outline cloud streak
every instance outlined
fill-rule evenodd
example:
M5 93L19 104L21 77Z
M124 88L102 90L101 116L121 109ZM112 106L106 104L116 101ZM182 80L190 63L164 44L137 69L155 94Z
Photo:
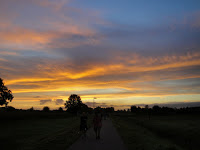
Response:
M45 105L49 104L48 105L50 104L53 105L51 104L56 105L63 105L64 104L64 100L62 99L54 99L56 100L49 99L45 99L47 100L42 100L38 101L40 102L40 105Z
M22 68L21 73L17 76L22 77L16 80L17 74L9 80L6 81L7 85L12 88L14 93L37 93L60 92L70 91L73 92L75 91L83 95L99 95L107 97L112 95L125 97L130 96L149 96L162 95L189 94L198 94L199 84L195 85L188 85L187 81L197 80L200 77L198 69L200 64L198 60L200 55L197 53L187 53L186 55L178 56L173 55L171 56L166 56L159 58L147 57L143 57L135 54L131 56L130 53L127 57L121 58L122 57L113 58L115 62L120 62L120 64L99 64L95 62L89 62L94 65L96 63L95 67L91 65L84 69L82 68L78 68L71 63L72 67L65 66L63 62L59 61L55 64L51 64L51 59L42 65L38 60L34 67L39 63L39 68L35 67L34 72L27 72L23 70L27 68ZM172 82L176 83L175 86L168 84ZM30 78L30 75L35 76L35 78ZM180 85L177 83L184 83ZM16 78L13 81L12 78Z
M47 103L51 103L53 101L50 99L46 100L40 100L40 105L43 105Z

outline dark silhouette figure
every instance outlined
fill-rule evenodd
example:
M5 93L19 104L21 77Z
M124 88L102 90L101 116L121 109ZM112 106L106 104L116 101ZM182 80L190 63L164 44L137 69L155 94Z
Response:
M100 113L96 112L95 111L95 115L93 119L94 129L96 135L96 139L100 139L100 133L102 125L102 118Z
M0 77L0 105L5 105L7 108L7 106L9 102L8 101L12 102L11 101L13 100L14 96L12 94L11 90L8 90L8 89L4 84L2 79Z
M83 135L86 139L86 133L88 129L87 124L88 117L87 116L85 112L83 112L80 118L80 131L83 132Z

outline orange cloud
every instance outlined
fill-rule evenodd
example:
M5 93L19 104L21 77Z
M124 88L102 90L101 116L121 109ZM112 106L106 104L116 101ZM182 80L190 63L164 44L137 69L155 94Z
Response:
M17 56L20 55L16 52L4 51L0 51L0 55L6 55Z
M82 45L95 45L99 43L99 39L95 38L96 32L96 31L88 27L86 27L78 25L56 21L57 22L51 21L46 21L45 23L49 29L50 30L38 31L33 29L29 29L14 25L10 23L6 26L0 30L0 44L1 44L0 48L8 48L14 50L27 50L31 49L34 50L62 48L69 48L76 47ZM77 41L73 39L73 36L80 36L84 37L82 39Z
M41 6L53 9L53 10L58 11L66 4L71 0L60 0L56 1L44 0L40 1L42 0L33 0L33 2L34 2L40 6Z
M1 47L6 48L10 47L9 48L21 50L21 49L23 50L29 48L40 48L44 47L44 44L46 44L55 36L50 33L42 33L27 29L19 28L15 28L15 29L8 31L0 31L0 39Z
M32 28L24 27L25 25L15 24L13 20L21 19L20 12L16 12L20 14L14 15L17 13L10 10L9 15L7 18L3 16L3 19L0 20L0 44L1 44L0 48L7 48L13 50L39 50L61 48L69 48L76 47L82 45L93 45L99 43L99 39L95 38L96 33L97 31L88 25L87 17L90 18L94 22L98 21L99 16L93 17L88 17L88 14L92 12L75 11L82 17L80 18L84 20L78 21L71 16L64 13L68 11L68 8L67 4L69 0L61 0L54 2L55 1L46 0L42 1L38 0L34 0L29 2L22 0L18 1L28 6L34 3L38 5L32 7L37 7L41 6L55 10L57 12L52 12L48 10L44 10L50 13L49 15L41 14L41 16L37 16L37 21L39 22L35 29L33 26ZM80 40L74 40L74 36L81 36ZM2 9L2 13L7 14L7 10ZM64 5L67 9L61 10ZM10 16L12 16L12 20L9 20Z
M198 53L194 53L192 54L188 53L187 55L177 56L166 56L157 58L147 57L139 57L138 55L138 59L134 60L134 64L130 56L129 58L126 57L124 58L125 62L121 62L119 65L115 59L116 64L112 63L113 64L92 64L92 63L86 68L82 70L77 69L75 66L71 68L66 67L65 65L66 64L61 61L55 64L51 64L51 62L46 63L42 64L38 64L36 72L38 77L36 78L27 78L27 76L21 76L22 78L11 80L8 81L8 84L24 83L28 81L32 83L35 82L51 81L55 81L57 82L61 81L61 85L64 79L71 82L75 82L79 80L84 80L91 77L90 82L94 79L98 77L108 76L109 75L113 75L117 76L135 73L151 72L163 70L175 69L187 67L196 66L200 65L200 60L197 58L200 58L200 54ZM147 81L148 79L152 79L152 75L150 76L146 76L145 74L141 76L141 80L143 80ZM187 76L181 75L183 76L173 76L173 78L190 78L191 76ZM192 75L192 77L198 77L198 75ZM94 81L98 83L99 85L99 81ZM48 75L48 78L44 77ZM165 75L169 77L167 74Z
M106 65L102 64L93 67L92 65L87 69L77 73L74 69L71 73L67 68L67 72L66 70L56 70L58 76L62 76L67 77L71 79L78 79L86 77L107 75L110 74L116 74L114 75L120 74L124 74L138 72L142 72L155 71L168 69L179 68L194 66L200 65L200 53L191 53L193 54L188 53L187 55L179 56L174 56L176 55L170 56L166 56L157 58L147 57L139 57L135 60L133 62L134 56L133 59L131 57L127 58L126 56L124 59L126 61L119 64L108 64Z
M21 79L11 80L9 81L8 79L7 83L6 81L7 85L18 83L29 82L36 82L49 81L54 80L56 79L48 78L25 78Z

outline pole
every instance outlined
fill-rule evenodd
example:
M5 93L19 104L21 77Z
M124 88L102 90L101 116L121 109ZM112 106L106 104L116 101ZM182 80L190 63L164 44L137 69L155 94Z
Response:
M98 99L95 97L93 99L93 110L94 108L94 99Z

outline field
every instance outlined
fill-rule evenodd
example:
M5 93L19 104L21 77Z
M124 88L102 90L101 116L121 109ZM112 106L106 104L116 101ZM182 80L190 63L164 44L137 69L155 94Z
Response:
M138 114L126 112L114 112L111 116L113 122L115 126L129 150L199 150L200 146L199 138L200 136L200 115L184 114L156 115L152 115L150 119L148 118L147 114ZM66 149L80 137L79 128L80 118L76 116L71 115L65 112L0 112L0 121L1 119L0 127L1 131L0 134L0 149L5 150L14 149L19 150L45 150ZM91 124L92 116L89 116L89 127Z
M5 150L10 149L31 150L42 149L40 150L46 149L50 150L61 149L65 149L75 141L81 134L78 132L79 130L80 119L64 112L63 113L41 112L6 112L0 113L0 117L1 121L0 126L1 131L0 134L0 145L1 145L0 149Z
M200 144L199 140L200 134L200 115L176 115L178 114L170 115L154 115L149 119L147 115L141 115L130 113L116 113L112 115L113 122L119 133L127 146L131 150L187 150L200 150Z

